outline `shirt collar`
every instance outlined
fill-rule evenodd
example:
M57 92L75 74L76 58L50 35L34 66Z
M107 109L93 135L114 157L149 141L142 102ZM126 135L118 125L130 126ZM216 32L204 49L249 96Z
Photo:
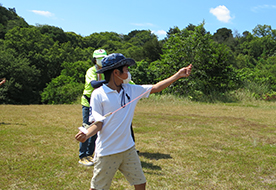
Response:
M119 93L117 91L110 88L105 84L104 83L102 87L103 89L106 94L114 92Z

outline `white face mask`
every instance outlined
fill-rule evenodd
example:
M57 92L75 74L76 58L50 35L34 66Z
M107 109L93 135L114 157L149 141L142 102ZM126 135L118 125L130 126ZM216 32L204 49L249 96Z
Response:
M125 84L128 84L131 80L131 75L129 71L127 72L128 76L126 79L123 79L118 76L119 79L123 80L124 85Z
M96 64L101 67L102 67L102 63L101 62L103 58L103 57L99 58L96 58Z

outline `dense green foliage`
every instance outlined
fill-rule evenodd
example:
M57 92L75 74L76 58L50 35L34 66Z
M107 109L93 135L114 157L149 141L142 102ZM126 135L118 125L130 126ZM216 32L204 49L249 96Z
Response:
M135 30L125 35L112 32L93 33L84 37L71 32L64 32L61 28L47 25L39 25L33 26L29 25L20 17L16 13L15 8L10 9L0 6L0 78L6 77L7 82L0 87L0 104L37 104L41 103L54 104L71 103L81 96L84 84L85 71L92 66L91 61L93 51L100 48L104 49L109 53L119 52L136 60L137 64L131 68L133 80L136 84L145 84L154 83L168 77L184 66L193 64L194 68L192 75L187 79L181 79L161 93L173 93L180 96L185 96L195 100L202 100L202 97L217 95L222 96L227 92L243 89L247 89L253 97L270 100L276 96L276 31L267 25L257 25L251 32L245 31L242 35L235 33L235 36L230 29L224 28L219 29L213 35L206 31L203 23L197 26L190 24L182 30L177 27L170 28L165 39L160 41L150 30Z
M189 78L180 80L176 82L169 88L166 91L180 95L196 95L195 92L201 92L204 94L209 94L214 91L224 92L238 86L234 84L236 80L232 66L234 62L234 57L230 49L226 45L217 43L212 40L212 36L208 33L204 32L203 24L191 30L184 29L170 37L164 45L163 53L164 52L161 60L154 63L160 74L158 80L166 78L173 74L176 70L193 63L194 68L193 75Z
M10 9L12 8L6 9L5 7L1 6L0 7L0 16L1 14L0 21L0 39L4 39L4 37L6 33L9 29L11 29L16 26L21 27L27 27L29 26L25 21L23 18L19 17L16 13L15 8Z

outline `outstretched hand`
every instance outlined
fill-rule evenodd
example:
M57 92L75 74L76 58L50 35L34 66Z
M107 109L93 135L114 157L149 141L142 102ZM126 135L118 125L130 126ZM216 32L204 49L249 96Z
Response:
M187 77L191 74L191 71L193 66L191 63L189 66L181 68L178 72L180 78Z

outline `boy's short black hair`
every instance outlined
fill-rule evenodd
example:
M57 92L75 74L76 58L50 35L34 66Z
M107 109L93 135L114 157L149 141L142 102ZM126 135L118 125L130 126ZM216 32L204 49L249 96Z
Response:
M111 75L114 70L117 69L121 72L119 73L123 73L123 67L125 66L120 66L120 67L105 71L103 74L104 74L105 80L107 82L111 81L110 80Z

